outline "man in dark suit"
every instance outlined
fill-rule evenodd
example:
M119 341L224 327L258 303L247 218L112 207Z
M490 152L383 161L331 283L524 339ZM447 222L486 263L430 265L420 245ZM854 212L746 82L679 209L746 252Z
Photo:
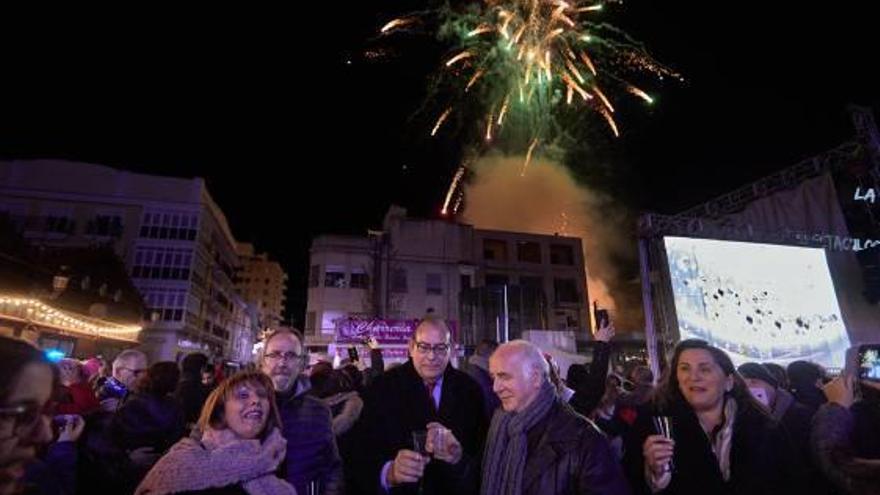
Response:
M479 477L479 464L488 423L479 386L471 377L449 365L452 348L450 331L443 320L430 318L422 321L415 330L409 346L410 360L379 377L366 392L364 409L358 429L361 455L353 467L358 470L358 493L385 493L400 494L417 493L420 484L424 495L457 493L466 495L476 493ZM415 451L413 432L427 432L427 454Z

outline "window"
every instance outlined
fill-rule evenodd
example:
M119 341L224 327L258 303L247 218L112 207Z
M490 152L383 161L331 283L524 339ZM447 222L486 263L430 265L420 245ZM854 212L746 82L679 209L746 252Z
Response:
M403 293L407 293L407 273L405 269L398 268L392 271L391 280L391 290L394 292Z
M343 266L328 265L325 270L325 275L324 286L334 288L346 288L346 281L345 270Z
M22 232L27 225L27 221L29 209L29 205L24 203L16 203L12 204L6 203L0 203L0 218L4 218L16 232Z
M563 279L556 278L558 279L554 279L554 285L555 299L556 303L577 303L579 300L576 280L567 278Z
M194 241L197 233L196 229L198 220L196 213L178 212L173 212L147 211L143 215L139 233L140 237L158 239L181 240Z
M523 262L540 264L542 262L541 251L541 247L539 243L535 242L522 241L517 243L517 251L518 261Z
M305 333L308 335L315 335L316 316L316 312L314 311L307 312L305 327Z
M430 273L426 275L426 293L430 295L442 295L443 291L442 280L442 275L440 274Z
M496 287L503 286L508 284L508 278L506 275L496 274L487 274L485 278L485 282L486 286L492 286Z
M95 236L121 238L123 230L122 218L117 215L96 215L88 224L86 228L86 234Z
M530 289L543 290L543 281L542 277L536 276L520 276L519 278L520 286Z
M356 268L352 270L350 277L350 287L354 288L363 289L367 289L369 286L369 278L363 269Z
M574 265L574 253L571 246L567 245L552 244L550 247L550 258L552 264L561 265Z
M54 215L49 214L46 218L45 227L46 232L54 233L69 234L73 233L75 226L73 219L66 216Z
M154 247L146 248L140 247L136 250L131 274L132 278L145 278L179 280L188 280L190 275L192 260L192 250L171 248Z
M505 241L492 239L483 239L483 256L485 260L498 261L506 262L508 258L507 255L507 245Z
M322 316L321 320L321 329L322 333L326 333L331 334L335 332L337 322L341 319L346 318L346 313L339 311L325 311Z
M310 267L309 278L309 284L308 286L313 288L319 286L320 269L320 265L313 265ZM249 278L247 282L250 282Z
M166 321L182 321L186 308L186 291L178 289L157 289L146 289L143 291L145 307L145 318L150 321L154 313L158 316L159 320Z

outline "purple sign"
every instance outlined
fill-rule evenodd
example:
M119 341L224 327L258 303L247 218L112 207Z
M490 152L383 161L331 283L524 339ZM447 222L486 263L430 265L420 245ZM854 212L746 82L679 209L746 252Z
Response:
M417 325L420 320L391 320L377 319L345 318L336 320L336 336L335 343L340 344L361 344L365 338L374 337L380 345L397 344L408 344ZM457 322L447 320L447 324L451 330L453 340L457 335Z
M409 352L407 348L382 348L381 350L383 357L386 362L401 362L406 361L409 357Z

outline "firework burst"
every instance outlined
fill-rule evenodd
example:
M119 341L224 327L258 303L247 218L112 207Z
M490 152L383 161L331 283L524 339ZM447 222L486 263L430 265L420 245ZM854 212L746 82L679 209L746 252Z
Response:
M448 5L436 11L440 24L439 37L453 47L442 63L438 78L448 82L450 101L437 116L430 135L437 136L455 108L474 107L483 108L482 122L477 123L486 142L501 137L505 126L519 127L517 134L523 148L533 152L535 143L553 141L548 134L560 112L592 112L606 122L614 137L619 135L611 94L634 95L650 104L655 101L649 94L628 81L628 77L650 74L661 80L665 77L680 78L677 74L650 57L642 45L617 28L600 21L606 4L581 0L484 0L470 2L455 8ZM413 15L388 21L381 29L382 35L391 35L414 24L417 18Z

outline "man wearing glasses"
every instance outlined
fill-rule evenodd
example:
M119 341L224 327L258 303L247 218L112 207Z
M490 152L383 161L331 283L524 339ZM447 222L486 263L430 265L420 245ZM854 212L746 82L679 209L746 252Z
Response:
M357 435L362 447L359 452L362 456L353 468L358 470L359 493L375 493L468 494L476 492L481 451L487 428L487 420L480 387L470 376L450 366L452 347L450 330L442 319L424 319L417 327L409 346L410 360L378 377L365 394L365 405ZM425 445L416 445L420 438L425 438Z
M121 352L114 360L112 366L112 376L100 388L96 394L103 410L109 412L115 412L133 388L136 382L147 370L148 364L146 355L141 351L130 349Z
M162 454L149 447L142 447L128 452L120 446L111 427L117 412L131 394L138 379L146 373L148 365L147 357L143 352L129 348L118 354L112 363L111 376L98 388L96 395L101 405L101 412L91 415L87 418L84 436L80 472L82 486L101 486L105 493L124 493L132 491L139 481L138 476L142 475Z
M331 414L329 408L316 398L306 394L311 387L308 378L302 374L307 362L307 355L304 350L301 336L297 331L279 330L271 333L265 338L263 351L259 364L263 373L269 376L275 387L277 404L281 415L283 435L287 441L287 452L285 462L286 480L296 488L297 493L308 494L341 495L344 489L342 465L331 426Z

